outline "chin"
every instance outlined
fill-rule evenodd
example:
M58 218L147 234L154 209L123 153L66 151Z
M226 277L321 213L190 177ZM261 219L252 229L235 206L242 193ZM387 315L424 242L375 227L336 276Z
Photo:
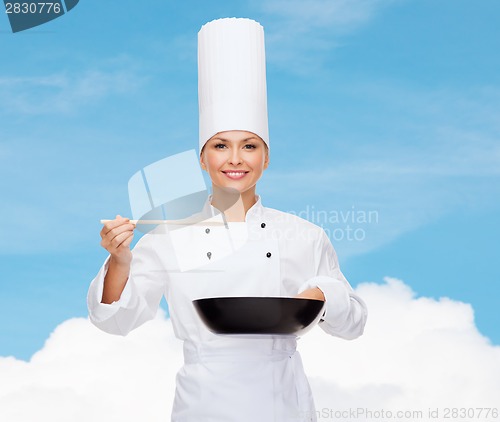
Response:
M233 192L237 192L241 194L249 190L251 190L254 185L252 186L243 186L237 183L226 183L222 184L215 184L213 185L222 190L226 190L230 192L227 193Z

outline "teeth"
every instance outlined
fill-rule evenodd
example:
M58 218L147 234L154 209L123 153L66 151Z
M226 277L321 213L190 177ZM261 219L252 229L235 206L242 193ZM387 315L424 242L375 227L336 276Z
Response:
M241 176L245 174L245 172L226 172L227 175L234 177Z

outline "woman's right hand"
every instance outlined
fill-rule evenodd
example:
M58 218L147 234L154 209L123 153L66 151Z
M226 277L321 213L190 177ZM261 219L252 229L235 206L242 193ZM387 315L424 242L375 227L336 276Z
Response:
M100 233L102 239L101 246L107 250L117 265L129 265L132 259L132 254L130 249L130 245L133 239L135 226L129 219L117 215L115 219L105 223Z

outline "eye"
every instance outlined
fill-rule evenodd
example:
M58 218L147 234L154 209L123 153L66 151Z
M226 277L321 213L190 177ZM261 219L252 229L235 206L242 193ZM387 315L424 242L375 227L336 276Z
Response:
M214 148L218 149L222 149L226 147L226 145L222 143L216 143L214 146Z
M243 147L246 149L255 149L258 147L254 144L247 144Z

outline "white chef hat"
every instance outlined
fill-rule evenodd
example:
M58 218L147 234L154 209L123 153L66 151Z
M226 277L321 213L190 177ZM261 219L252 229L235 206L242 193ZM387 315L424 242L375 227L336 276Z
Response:
M203 25L198 34L198 85L199 107L199 144L200 152L207 141L218 132L233 130L242 130L251 132L261 137L269 148L264 35L264 29L258 22L244 18L226 18L215 20Z

